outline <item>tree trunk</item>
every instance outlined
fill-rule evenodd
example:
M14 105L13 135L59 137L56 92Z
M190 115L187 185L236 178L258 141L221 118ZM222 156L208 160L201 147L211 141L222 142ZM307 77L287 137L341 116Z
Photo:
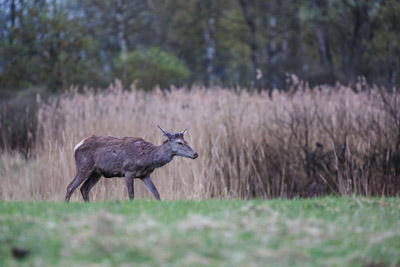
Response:
M300 27L299 25L298 32L298 36L297 34L299 45L300 43L300 47L302 62L302 70L303 72L307 72L309 67L308 61L305 44L304 38L301 26ZM298 22L299 24L300 25L300 22Z
M389 71L389 90L392 91L393 91L396 86L397 78L397 67L396 56L396 55L400 54L395 52L398 50L395 45L391 44L393 45L389 45L388 61Z
M320 26L316 26L316 29L315 29L318 42L318 46L320 58L320 64L326 67L330 67L331 63L330 59L330 55L327 44L324 32Z
M321 65L330 69L332 65L332 59L326 33L325 33L324 29L321 25L320 22L316 21L315 26L315 31L317 39ZM317 3L316 0L311 0L311 5L312 3L313 8L318 8L322 9L323 13L321 14L326 15L326 8L324 3L320 4Z
M215 84L215 64L214 66L216 49L215 46L215 9L214 0L208 0L206 4L206 13L208 13L208 19L203 24L205 43L206 41L206 55L207 61L206 72L206 76L208 81L208 85L213 88Z
M124 18L124 11L125 5L124 0L116 0L116 19L118 32L118 36L120 49L120 54L124 67L123 65L123 69L122 78L125 83L126 81L126 77L127 75L126 70L126 66L125 66L127 58L127 43L125 35Z
M11 27L9 35L9 43L11 44L13 43L14 35L15 25L16 11L15 0L11 0L10 7L11 23Z
M152 12L152 17L154 22L154 26L155 34L154 42L158 44L162 44L161 39L162 41L162 30L163 28L158 15L158 12L154 3L153 0L148 0L148 5L150 8Z
M254 20L255 18L254 14L250 11L250 7L253 3L253 1L251 0L239 0L239 5L240 3L241 10L246 22L249 27L250 31L250 39L251 59L254 70L253 69L254 76L253 76L256 81L257 70L258 68L257 53L256 32L256 25Z
M127 49L127 42L125 36L125 31L123 15L124 9L124 0L117 0L116 19L117 23L118 31L119 44L122 58L125 59L126 59Z

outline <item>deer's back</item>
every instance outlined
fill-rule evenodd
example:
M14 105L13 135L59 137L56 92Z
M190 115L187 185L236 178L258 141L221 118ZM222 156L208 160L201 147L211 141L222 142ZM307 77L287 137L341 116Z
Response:
M141 160L153 146L152 144L147 142L140 138L130 137L96 136L94 135L83 140L79 146L79 143L75 149L75 156L77 167L80 165L85 165L89 167L93 166L98 171L104 174L104 176L122 176L127 164L131 169L141 165Z
M85 153L92 153L103 152L104 150L108 150L113 149L123 151L127 149L134 149L136 148L140 149L140 147L149 143L145 141L141 138L131 137L124 137L102 136L98 136L94 135L81 141L75 148L75 154L84 152Z

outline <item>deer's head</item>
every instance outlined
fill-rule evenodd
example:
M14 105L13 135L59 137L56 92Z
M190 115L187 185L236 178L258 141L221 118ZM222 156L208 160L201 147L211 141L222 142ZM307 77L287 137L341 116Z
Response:
M186 134L187 130L186 128L184 131L178 133L172 134L158 126L159 129L162 133L168 140L168 141L171 146L172 151L174 155L191 158L194 159L198 157L198 153L193 150L184 139L184 135Z

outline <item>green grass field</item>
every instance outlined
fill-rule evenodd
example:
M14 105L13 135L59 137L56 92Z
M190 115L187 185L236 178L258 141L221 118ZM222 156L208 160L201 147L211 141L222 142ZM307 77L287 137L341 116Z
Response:
M13 266L17 265L34 266L58 265L65 266L88 265L95 266L131 265L152 266L156 265L177 266L202 265L253 266L257 265L282 266L395 266L400 264L400 198L328 198L285 200L215 200L160 202L146 200L96 203L0 202L0 264L4 266ZM12 254L13 249L22 249L30 252L26 257L17 258Z

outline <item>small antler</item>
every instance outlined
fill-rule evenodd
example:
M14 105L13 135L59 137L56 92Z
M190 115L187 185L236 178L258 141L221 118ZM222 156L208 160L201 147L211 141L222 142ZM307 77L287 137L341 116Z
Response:
M188 129L186 128L185 130L180 133L184 136L187 132L188 130Z
M164 136L168 138L171 138L172 136L169 132L165 130L158 125L157 126Z

